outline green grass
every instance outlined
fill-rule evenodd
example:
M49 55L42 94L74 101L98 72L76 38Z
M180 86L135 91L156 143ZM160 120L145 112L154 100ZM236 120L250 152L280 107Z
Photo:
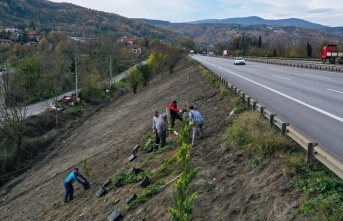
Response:
M147 172L148 171L143 171L137 174L136 174L131 171L127 172L124 172L118 175L114 178L113 178L111 183L115 184L117 181L121 180L123 184L132 183L136 183L141 181L145 178L143 177L152 177L151 173Z
M230 142L235 145L241 148L247 152L251 154L256 154L262 156L272 155L277 152L281 150L288 151L293 149L297 145L291 140L285 136L281 136L278 130L274 130L270 128L269 122L262 117L259 113L255 112L247 111L235 118L233 124L228 128L226 136L230 138Z
M342 220L343 216L343 181L329 170L318 162L315 162L310 164L299 167L297 172L292 181L292 187L302 194L301 203L297 211L299 214L308 216L312 218L312 220L322 220L326 221Z
M153 196L158 194L161 190L161 188L165 185L165 181L157 181L157 182L150 185L146 187L146 189L132 202L128 205L126 205L125 209L128 211L137 207L142 204L144 204L147 200Z
M128 83L123 81L116 81L118 82L114 82L116 83L114 84L117 91L119 91L127 88L128 87Z

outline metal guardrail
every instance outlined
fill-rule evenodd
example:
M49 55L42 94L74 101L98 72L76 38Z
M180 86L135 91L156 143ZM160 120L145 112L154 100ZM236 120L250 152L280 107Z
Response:
M280 59L276 59L258 58L246 58L244 59L248 61L257 62L271 64L287 66L294 67L311 69L320 70L326 71L339 72L343 73L343 65L339 65L325 64L320 63L311 61L308 61L308 63L304 63L305 60L298 60Z
M257 111L261 113L265 117L269 120L271 126L273 125L277 126L280 130L280 135L287 135L307 151L307 162L314 157L318 160L343 180L343 164L342 160L330 152L324 147L315 142L314 140L306 135L296 128L291 125L276 114L271 111L266 107L262 104L255 100L251 97L217 74L207 69L211 73L228 89L229 89L235 94L241 97L243 102L247 102L248 107L251 107L253 111Z

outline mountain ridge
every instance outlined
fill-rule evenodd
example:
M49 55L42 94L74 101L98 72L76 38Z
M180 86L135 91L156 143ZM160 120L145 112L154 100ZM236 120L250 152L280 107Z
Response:
M256 16L250 16L246 17L239 17L220 19L207 19L189 22L185 23L192 24L200 24L209 23L230 24L247 24L245 25L254 24L274 25L281 26L293 26L297 27L314 28L327 28L330 26L326 26L319 24L313 23L305 20L296 18L278 19L264 19L260 17Z

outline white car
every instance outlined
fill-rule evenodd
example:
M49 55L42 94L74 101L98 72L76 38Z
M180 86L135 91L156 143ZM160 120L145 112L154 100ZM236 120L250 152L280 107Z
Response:
M244 58L240 57L236 57L234 60L234 65L245 65L245 61Z

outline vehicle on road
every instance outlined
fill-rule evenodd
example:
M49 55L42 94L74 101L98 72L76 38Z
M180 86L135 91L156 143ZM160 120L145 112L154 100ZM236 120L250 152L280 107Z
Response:
M332 44L324 47L322 51L321 58L322 62L325 63L326 63L328 60L330 64L335 64L337 59L338 61L338 63L341 64L343 63L343 52L339 52L338 49L337 45Z
M243 57L236 57L234 60L234 65L245 65L245 61Z

